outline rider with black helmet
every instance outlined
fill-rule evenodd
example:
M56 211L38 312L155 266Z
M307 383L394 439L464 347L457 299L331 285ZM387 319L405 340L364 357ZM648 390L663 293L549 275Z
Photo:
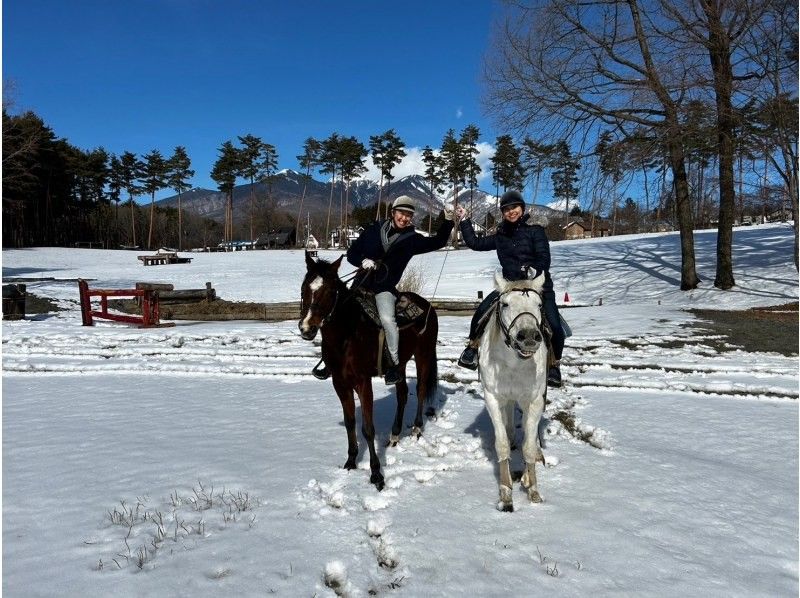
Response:
M471 220L465 217L466 213L462 206L457 209L456 214L460 220L460 229L464 242L470 248L477 251L496 250L504 278L513 281L527 278L530 269L545 273L545 280L542 296L545 315L552 331L552 346L556 364L548 370L548 385L561 386L560 362L564 345L565 335L558 312L550 272L550 257L549 244L544 227L528 224L529 214L525 214L525 203L520 191L509 190L500 198L500 207L503 217L494 234L480 238L476 236ZM495 289L481 302L472 319L468 344L458 360L459 365L471 369L476 369L478 365L478 348L488 314L499 297L499 293Z

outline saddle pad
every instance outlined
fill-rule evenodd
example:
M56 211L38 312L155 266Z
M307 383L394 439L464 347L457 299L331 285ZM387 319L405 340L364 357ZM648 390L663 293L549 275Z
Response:
M426 309L418 305L408 296L401 293L398 298L395 305L395 316L399 329L408 326L416 322L417 320L426 316ZM366 315L376 326L381 327L380 319L375 300L374 293L363 291L355 291L354 296Z

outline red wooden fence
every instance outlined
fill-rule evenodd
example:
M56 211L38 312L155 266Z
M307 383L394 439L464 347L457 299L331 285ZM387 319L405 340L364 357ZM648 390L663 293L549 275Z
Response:
M85 280L79 279L78 283L80 295L82 322L85 327L94 325L93 318L100 318L137 325L144 328L174 326L174 323L159 323L159 297L157 291L150 289L89 289L88 284ZM138 316L108 313L108 297L131 297L139 298L142 310L142 315ZM100 310L92 310L91 297L100 297Z

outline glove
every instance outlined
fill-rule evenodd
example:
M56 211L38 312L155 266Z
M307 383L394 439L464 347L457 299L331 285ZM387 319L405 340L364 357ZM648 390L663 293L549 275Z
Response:
M534 279L541 273L535 267L531 266L523 266L523 270L524 270L528 279Z
M374 270L377 268L377 264L372 259L366 258L362 260L361 264L361 268L365 270Z
M445 206L444 209L444 216L445 220L452 221L454 216L454 212L453 208L449 206Z

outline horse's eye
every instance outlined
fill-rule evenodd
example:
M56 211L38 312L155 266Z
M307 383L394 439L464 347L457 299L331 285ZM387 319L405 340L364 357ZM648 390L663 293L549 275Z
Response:
M509 304L506 302L504 301L500 304L502 308L507 308Z

